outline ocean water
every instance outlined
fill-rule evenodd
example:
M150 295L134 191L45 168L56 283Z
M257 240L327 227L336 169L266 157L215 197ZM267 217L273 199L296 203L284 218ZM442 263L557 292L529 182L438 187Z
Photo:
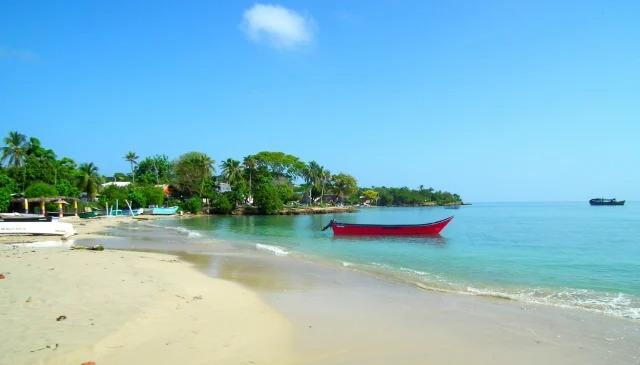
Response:
M301 256L386 276L430 289L499 297L529 302L584 309L627 318L640 319L640 204L629 203L622 207L590 207L587 202L573 203L485 203L450 210L439 207L411 208L365 208L356 213L306 216L242 216L238 217L210 216L191 219L161 221L162 225L194 237L208 237L227 240L234 244L271 253L280 256ZM395 224L406 223L423 223L441 219L454 214L454 219L439 236L423 238L334 238L330 230L322 232L321 228L332 218L342 222Z

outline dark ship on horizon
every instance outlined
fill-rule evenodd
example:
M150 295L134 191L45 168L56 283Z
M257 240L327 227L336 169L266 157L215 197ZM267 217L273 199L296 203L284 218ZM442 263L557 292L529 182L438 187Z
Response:
M614 198L612 199L599 198L595 198L589 200L590 205L595 206L621 206L625 204L625 200L623 200L619 201Z

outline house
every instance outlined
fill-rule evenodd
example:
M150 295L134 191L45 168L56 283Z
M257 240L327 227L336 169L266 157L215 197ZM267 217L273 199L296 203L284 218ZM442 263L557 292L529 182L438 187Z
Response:
M217 189L219 193L231 192L232 190L230 184L221 182L217 184Z
M115 186L120 188L125 187L131 184L131 182L117 181L113 182L109 182L101 184L101 188L105 188L109 186Z

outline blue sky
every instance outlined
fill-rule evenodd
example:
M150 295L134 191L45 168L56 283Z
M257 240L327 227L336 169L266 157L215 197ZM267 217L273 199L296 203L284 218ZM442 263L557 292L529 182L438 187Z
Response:
M192 149L205 152L219 161L265 150L279 150L321 163L333 172L346 171L357 177L361 185L424 185L460 193L467 201L583 200L600 195L640 200L640 2L634 1L314 1L260 3L241 1L162 2L142 1L7 1L0 3L0 135L12 130L39 137L45 145L80 162L95 161L105 174L129 170L123 154L132 149L142 156L163 152L173 158Z

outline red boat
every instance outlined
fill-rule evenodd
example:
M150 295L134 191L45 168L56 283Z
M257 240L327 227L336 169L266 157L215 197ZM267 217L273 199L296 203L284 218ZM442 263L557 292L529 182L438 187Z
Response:
M454 218L451 216L442 220L430 223L410 225L389 225L367 224L357 224L341 223L331 220L323 229L323 231L330 227L332 228L334 235L374 236L414 236L435 235L439 234L444 227Z

